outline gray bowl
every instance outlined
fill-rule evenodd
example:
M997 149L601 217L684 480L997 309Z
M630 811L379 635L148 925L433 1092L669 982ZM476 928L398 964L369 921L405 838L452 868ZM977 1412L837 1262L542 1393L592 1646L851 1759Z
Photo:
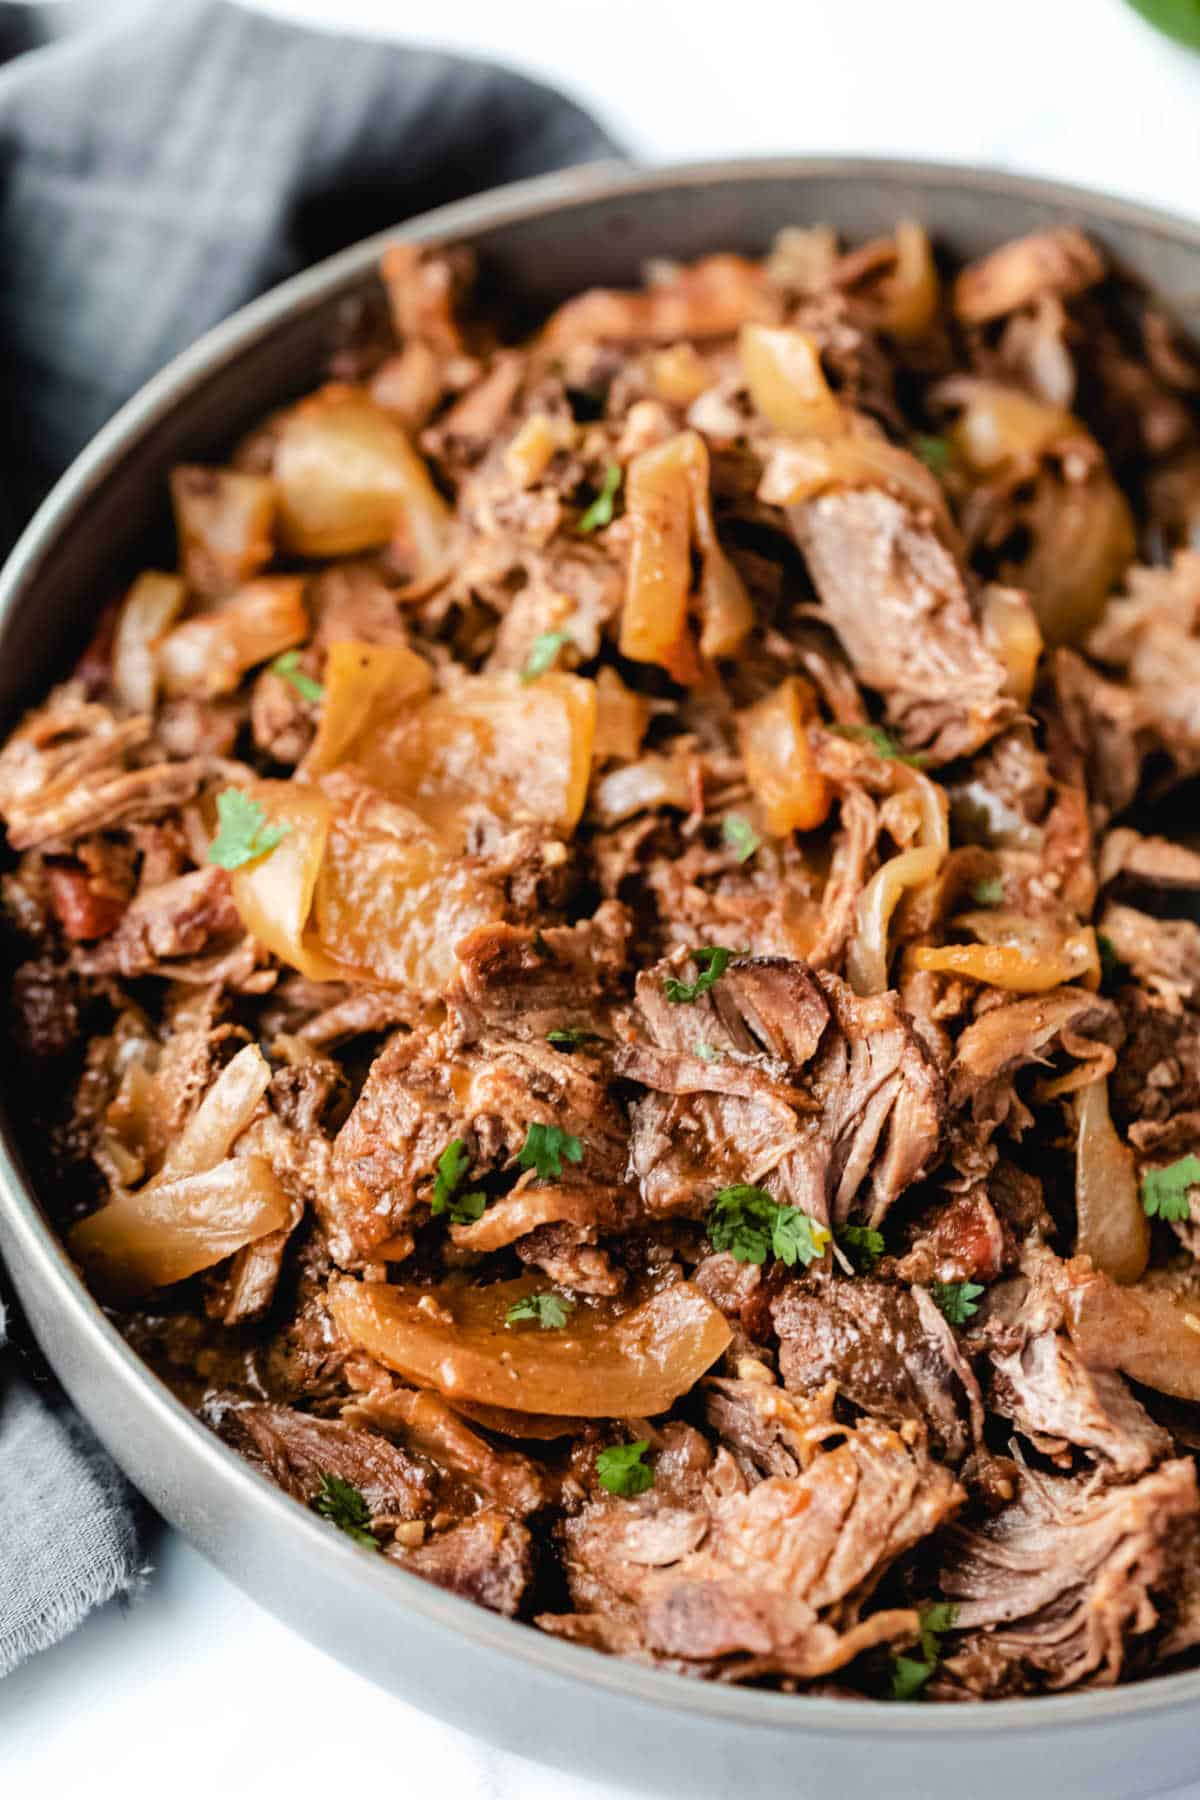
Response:
M45 1221L21 1162L18 1130L0 1115L0 1248L40 1346L82 1414L151 1503L249 1593L318 1645L412 1702L504 1747L583 1773L618 1776L641 1791L855 1793L876 1782L901 1795L1144 1795L1183 1782L1200 1771L1200 1746L1190 1709L1200 1701L1200 1670L1108 1691L967 1707L900 1706L728 1689L620 1662L499 1618L363 1554L277 1491L203 1428L126 1346L90 1297ZM66 664L102 597L164 528L164 476L176 460L213 458L253 419L312 384L346 308L374 290L376 258L387 239L468 239L478 249L489 281L537 308L587 284L632 281L648 256L692 257L717 247L760 252L784 223L830 221L851 239L876 234L908 214L965 256L1044 224L1082 223L1182 315L1200 298L1200 227L1078 190L997 173L882 161L807 159L702 166L643 174L608 165L526 183L434 213L336 257L249 306L177 359L103 430L45 501L0 576L0 722L5 728Z

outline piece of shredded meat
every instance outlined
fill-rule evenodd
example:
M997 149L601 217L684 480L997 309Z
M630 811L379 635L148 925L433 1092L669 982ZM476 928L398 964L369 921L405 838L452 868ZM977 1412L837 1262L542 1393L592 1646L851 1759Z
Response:
M492 311L464 246L392 246L376 305L335 349L322 386L264 420L218 464L172 472L178 550L105 608L83 655L0 746L12 1130L68 1251L137 1352L266 1477L365 1553L543 1632L695 1677L865 1698L959 1701L1133 1681L1200 1656L1200 838L1200 364L1160 307L1078 229L1042 229L963 265L911 220L863 245L799 223L766 256L652 264L641 287L576 293L528 337Z

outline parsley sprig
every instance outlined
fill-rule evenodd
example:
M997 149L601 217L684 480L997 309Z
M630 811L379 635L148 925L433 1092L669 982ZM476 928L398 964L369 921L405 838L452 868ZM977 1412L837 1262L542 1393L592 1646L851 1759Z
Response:
M558 1049L570 1052L591 1041L599 1041L600 1034L578 1027L555 1028L546 1033L546 1041Z
M299 650L291 649L278 656L270 665L271 671L291 684L301 697L313 703L319 703L324 697L324 686L299 667Z
M739 863L747 862L761 846L762 840L745 817L737 813L728 813L722 821L722 838Z
M505 1317L505 1326L509 1327L525 1322L536 1322L542 1330L560 1329L566 1325L575 1303L554 1293L536 1293L524 1297L508 1308Z
M879 1232L869 1227L854 1225L844 1225L837 1231L837 1242L850 1253L852 1259L860 1270L870 1270L885 1253L886 1246L884 1236Z
M1143 1208L1148 1217L1161 1219L1168 1222L1178 1222L1188 1218L1190 1211L1189 1196L1191 1188L1200 1184L1200 1158L1190 1152L1172 1164L1159 1168L1147 1169L1143 1174L1141 1184L1141 1196Z
M724 946L700 946L690 951L691 960L702 971L695 981L686 983L673 976L664 977L664 990L668 1001L677 1004L691 1004L702 994L710 990L724 973L732 959L742 953Z
M600 492L580 518L577 529L580 533L587 534L612 524L615 500L622 481L622 471L620 465L611 462L606 468Z
M933 434L917 433L912 439L912 448L916 456L936 475L940 476L946 473L954 461L954 452L951 443L944 437Z
M955 1283L934 1283L930 1289L932 1297L949 1323L957 1325L966 1323L978 1311L978 1300L985 1290L983 1286L969 1281Z
M941 1653L941 1636L953 1628L958 1615L958 1607L950 1603L938 1602L921 1609L920 1620L920 1657L898 1655L893 1658L892 1679L892 1698L901 1701L915 1700L934 1672Z
M1004 896L1003 881L997 876L990 876L975 882L970 890L970 898L976 906L986 908L994 907L1002 903Z
M563 646L571 641L570 634L563 631L548 631L540 634L534 639L524 668L521 673L521 682L527 685L549 671L554 665Z
M805 1268L820 1257L831 1240L831 1232L802 1210L778 1202L762 1188L737 1183L722 1190L717 1196L707 1223L708 1235L715 1249L729 1251L737 1261L762 1265L770 1254L790 1267L798 1262Z
M370 1509L362 1493L354 1484L338 1476L323 1472L317 1492L310 1501L311 1509L364 1548L377 1551L382 1547L370 1528L371 1522Z
M872 724L833 724L828 728L832 734L851 740L869 744L883 760L892 760L917 768L925 767L928 758L919 753L906 753L898 741L882 727Z
M231 786L217 796L218 830L208 849L207 856L209 862L231 871L275 849L292 828L285 822L270 824L261 805L241 789Z
M654 1472L643 1460L650 1446L648 1440L639 1440L632 1443L613 1446L599 1452L596 1461L596 1471L600 1484L610 1493L624 1497L632 1497L649 1490L654 1484Z
M463 1225L476 1222L482 1216L486 1206L486 1196L482 1191L458 1192L468 1169L469 1157L465 1141L456 1138L448 1143L438 1159L435 1169L435 1179L430 1211L432 1217L448 1214L452 1223Z
M518 1164L524 1168L536 1168L537 1174L541 1179L562 1178L562 1157L577 1165L582 1161L582 1144L578 1137L568 1133L558 1126L533 1123L528 1126L526 1140L518 1156Z

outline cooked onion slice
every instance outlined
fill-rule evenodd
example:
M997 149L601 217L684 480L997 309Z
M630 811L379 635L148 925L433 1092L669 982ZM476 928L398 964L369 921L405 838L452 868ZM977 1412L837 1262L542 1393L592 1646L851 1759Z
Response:
M627 467L625 488L630 547L625 600L621 618L619 649L630 660L659 664L681 683L698 677L699 669L687 635L687 611L691 577L690 554L691 490L686 467L680 455L676 438L635 455Z
M906 341L920 336L931 327L936 317L940 290L938 277L928 237L921 225L910 218L898 222L894 235L895 266L879 285L878 327L900 341Z
M593 750L593 758L598 764L610 759L632 762L638 755L650 718L649 703L646 698L627 687L615 670L604 666L596 677L597 714Z
M825 822L831 803L831 787L817 766L807 726L816 713L815 697L809 683L793 675L737 718L744 766L749 784L763 811L769 832L782 837L794 830L810 831Z
M801 331L751 323L743 326L739 336L740 359L751 401L757 413L775 428L797 438L839 438L849 429L846 412L830 388L823 371L815 338Z
M276 498L273 482L267 477L237 469L180 465L171 471L170 487L183 573L191 590L210 597L227 593L254 575L273 555L273 528Z
M206 1171L224 1159L250 1121L271 1080L271 1070L258 1046L251 1043L238 1052L217 1077L178 1138L167 1150L156 1181Z
M1089 1256L1096 1268L1122 1284L1136 1282L1145 1271L1150 1251L1150 1224L1142 1206L1134 1156L1118 1136L1110 1116L1106 1079L1098 1079L1081 1088L1073 1097L1077 1128L1075 1194L1077 1219L1076 1254Z
M305 775L315 777L353 756L354 746L360 739L382 729L390 720L428 692L432 680L430 666L418 654L401 645L382 645L348 640L333 643L329 648L324 673L324 690L317 733L302 768Z
M1025 948L1015 944L994 944L919 946L911 952L914 966L920 970L955 974L1013 992L1042 993L1066 983L1096 984L1100 976L1099 955L1094 931L1090 927L1064 936L1056 947Z
M868 882L858 901L856 931L847 948L846 975L857 994L864 995L881 992L887 988L889 955L888 928L896 907L906 891L921 885L935 876L942 862L942 853L932 845L903 852L887 861Z
M217 1263L286 1223L292 1205L268 1161L258 1156L232 1157L202 1172L149 1183L135 1193L121 1195L73 1228L68 1240L70 1251L86 1270L90 1283L106 1298L119 1301L180 1281Z
M230 872L233 898L246 930L271 953L314 979L335 979L340 973L306 932L331 825L329 803L318 790L295 781L259 781L248 790L261 807L268 824L286 827L285 833L271 853Z
M460 1399L529 1413L591 1417L649 1417L662 1412L692 1387L729 1345L732 1334L722 1314L689 1282L665 1288L622 1316L578 1306L564 1329L529 1333L505 1329L508 1308L538 1288L533 1277L481 1287L444 1285L433 1292L341 1279L331 1285L329 1307L338 1325L352 1343L416 1384L435 1388L453 1402Z
M158 686L157 645L183 609L186 587L181 577L147 570L135 580L121 606L113 642L112 679L114 689L121 703L135 712L153 712Z
M280 420L274 464L280 537L284 547L301 555L319 557L347 555L396 542L410 565L414 583L425 585L442 575L449 562L453 521L422 460L399 425L360 389L332 383L298 404Z
M234 691L247 671L304 641L309 631L302 576L260 576L245 585L215 610L184 621L165 636L157 648L157 663L164 687L168 695L209 698Z

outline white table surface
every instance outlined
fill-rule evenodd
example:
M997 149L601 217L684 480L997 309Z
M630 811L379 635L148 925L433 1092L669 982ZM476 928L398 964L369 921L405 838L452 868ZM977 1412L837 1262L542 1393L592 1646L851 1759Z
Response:
M640 158L659 161L743 152L864 151L986 162L1075 180L1200 216L1200 60L1160 39L1117 0L732 0L439 0L435 9L401 7L395 0L254 0L267 10L351 30L414 36L449 47L495 55L563 86L602 115ZM616 1800L617 1791L493 1751L402 1704L311 1648L237 1591L172 1532L164 1531L151 1550L154 1567L144 1598L96 1614L74 1637L0 1683L0 1793L14 1797L86 1794L89 1800L133 1800L162 1791L175 1800L258 1800L279 1794L345 1796L374 1776L391 1793L412 1794L428 1784L450 1800Z

